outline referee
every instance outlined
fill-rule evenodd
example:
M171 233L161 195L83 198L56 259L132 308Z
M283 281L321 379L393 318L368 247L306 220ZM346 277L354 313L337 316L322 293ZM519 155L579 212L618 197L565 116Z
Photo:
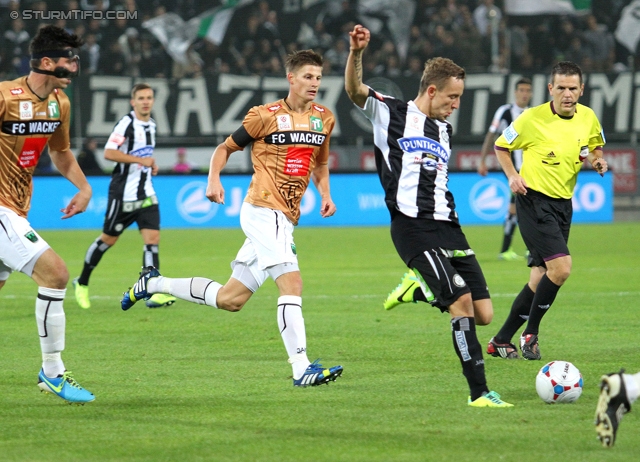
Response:
M516 195L516 207L523 239L530 252L528 265L531 269L529 280L514 301L507 319L497 335L490 340L487 352L493 356L507 358L518 358L517 351L510 339L529 318L520 338L521 355L528 360L541 360L538 339L540 322L554 301L558 291L570 275L572 262L567 244L572 216L572 197L577 177L585 159L601 174L608 170L607 162L602 158L602 146L606 143L600 123L591 108L577 103L585 88L580 67L572 62L564 61L555 65L552 70L551 81L548 85L551 101L526 111L511 124L495 142L495 153L509 181L510 188ZM519 174L511 159L510 152L522 148L524 155L523 164Z

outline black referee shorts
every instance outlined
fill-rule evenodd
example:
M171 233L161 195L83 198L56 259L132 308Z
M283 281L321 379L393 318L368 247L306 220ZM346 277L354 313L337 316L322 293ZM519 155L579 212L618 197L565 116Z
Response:
M520 231L524 242L530 253L528 267L539 266L546 267L545 262L559 257L571 255L567 246L572 216L572 204L571 199L562 199L552 198L534 190L528 189L526 195L516 195L516 207Z

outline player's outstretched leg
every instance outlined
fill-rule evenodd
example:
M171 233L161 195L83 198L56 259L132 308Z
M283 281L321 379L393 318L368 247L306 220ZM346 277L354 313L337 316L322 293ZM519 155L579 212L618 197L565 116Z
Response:
M413 270L409 270L403 277L399 285L391 292L383 303L384 309L386 310L390 310L403 303L417 303L414 299L414 292L421 287L418 279Z
M319 362L319 358L309 365L300 379L293 379L293 385L297 387L317 386L318 385L327 384L332 381L334 381L343 373L343 367L339 365L329 368L324 368Z
M604 447L611 447L614 445L618 428L623 415L631 410L631 407L626 388L623 376L624 368L618 373L614 373L602 376L600 384L600 394L596 409L595 420L596 431L599 439Z
M38 386L42 392L54 394L69 403L82 404L94 401L95 397L91 392L81 387L73 377L71 371L65 371L63 374L53 378L48 377L44 374L44 370L41 370L38 377Z
M147 285L150 278L161 276L159 272L156 268L150 266L143 268L143 269L137 282L128 290L124 292L121 302L121 306L122 310L127 310L133 306L138 301L142 299L148 300L152 294L149 294L147 290Z

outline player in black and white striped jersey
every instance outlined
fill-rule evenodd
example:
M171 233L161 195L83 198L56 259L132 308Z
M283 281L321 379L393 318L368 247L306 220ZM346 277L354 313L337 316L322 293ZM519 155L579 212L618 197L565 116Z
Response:
M443 311L450 312L454 348L459 359L470 390L468 405L475 407L511 407L512 405L501 400L498 394L487 387L482 349L476 334L476 324L488 324L493 316L493 309L485 279L474 253L460 227L452 193L448 189L448 162L451 152L452 127L446 120L459 106L464 87L465 70L447 58L434 58L426 62L417 98L406 102L378 93L363 83L362 55L370 40L370 32L361 25L356 25L350 35L350 51L345 71L345 88L350 98L373 124L374 150L379 177L385 192L385 200L391 216L391 236L398 253L412 273L399 287L396 305L406 301L426 301Z
M528 108L532 95L532 83L530 79L526 78L519 78L515 84L514 99L515 103L511 103L500 106L495 113L487 133L482 147L481 156L478 167L478 173L483 176L487 176L488 170L486 163L486 158L489 153L493 153L494 142L502 133L524 110ZM523 259L523 257L515 253L511 248L512 240L517 224L517 219L515 203L515 195L511 193L511 200L507 216L506 215L503 230L503 240L498 259L510 261ZM522 150L515 150L511 153L513 164L518 172L522 164Z
M114 245L124 230L136 221L144 242L142 267L153 266L159 268L160 218L158 200L153 186L151 176L157 174L158 168L153 157L155 145L156 124L151 115L154 99L153 89L146 83L138 83L132 89L130 102L133 110L121 118L114 128L105 146L104 154L106 159L116 162L110 183L107 209L102 234L92 243L87 251L81 275L74 280L75 294L78 305L85 309L90 307L88 285L90 276L106 251ZM156 294L146 302L150 308L172 305L176 298L163 294Z

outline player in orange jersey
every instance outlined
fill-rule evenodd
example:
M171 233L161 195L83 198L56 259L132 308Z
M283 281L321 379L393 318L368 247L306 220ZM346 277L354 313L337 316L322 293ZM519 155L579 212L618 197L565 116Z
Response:
M65 368L61 355L65 342L65 317L63 302L69 275L65 263L30 225L27 219L32 193L32 176L44 147L48 144L50 157L60 173L78 188L78 192L62 210L64 220L86 210L92 191L70 148L69 128L70 114L70 101L62 91L79 72L79 61L73 50L83 43L76 35L54 26L47 26L39 30L30 45L31 71L28 76L0 83L0 225L0 289L4 286L12 271L19 271L31 277L39 285L36 301L36 317L43 359L38 385L42 391L53 393L69 402L83 403L93 401L94 395L81 387Z
M252 144L251 155L254 173L248 192L241 209L240 222L247 239L232 263L233 273L225 285L205 278L172 279L161 276L155 268L146 268L132 289L125 293L121 303L123 309L128 310L137 300L149 298L154 293L170 294L181 299L230 311L239 311L269 276L274 280L279 290L277 317L279 329L292 366L294 386L313 386L334 381L343 371L342 365L324 369L317 361L310 363L307 354L305 327L301 309L302 283L292 231L300 218L300 203L311 179L321 195L320 213L324 217L331 217L337 209L331 198L328 165L330 135L336 122L329 108L314 102L319 90L322 76L322 57L311 50L292 53L286 61L287 79L290 85L288 96L275 102L251 108L240 127L216 148L212 157L206 195L212 201L221 204L225 201L225 191L219 176L232 153Z

